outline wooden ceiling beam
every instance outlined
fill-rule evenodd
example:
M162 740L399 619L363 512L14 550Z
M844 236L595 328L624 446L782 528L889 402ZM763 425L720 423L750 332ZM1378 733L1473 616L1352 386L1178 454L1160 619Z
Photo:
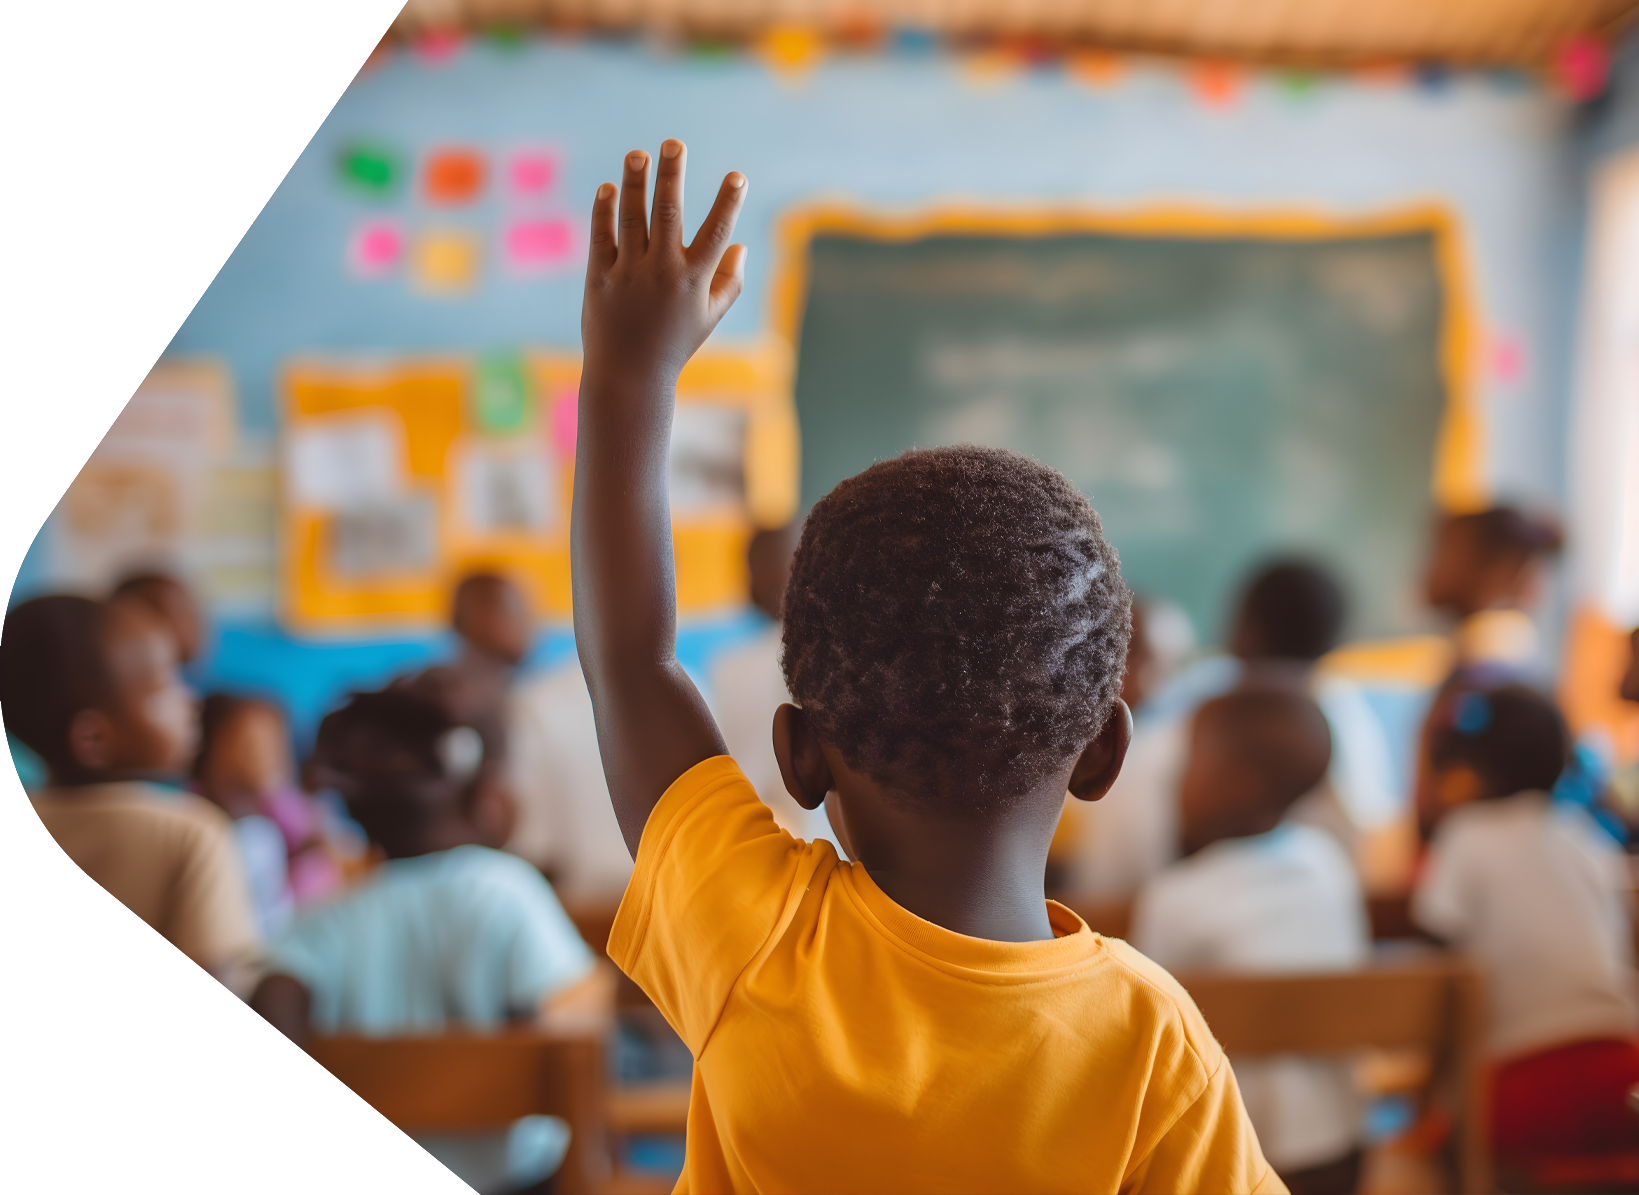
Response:
M1455 65L1541 65L1577 34L1613 39L1639 16L1639 0L873 0L409 0L394 29L410 37L430 30L565 26L611 30L652 29L686 35L749 37L773 25L804 25L835 33L862 27L917 28L952 37L1013 36L1084 42L1115 50L1324 66L1348 66L1377 61L1440 61Z

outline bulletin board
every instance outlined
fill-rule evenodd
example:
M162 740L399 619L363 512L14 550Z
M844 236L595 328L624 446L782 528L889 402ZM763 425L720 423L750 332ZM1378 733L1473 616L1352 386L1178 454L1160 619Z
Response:
M425 628L445 620L452 588L463 573L481 568L502 571L520 584L538 617L564 621L571 613L569 530L580 371L579 355L529 351L469 357L420 357L371 362L304 359L289 364L282 378L281 614L289 630L305 634L344 634L390 626ZM679 377L669 470L679 613L688 616L735 608L747 601L746 544L754 527L784 525L797 511L798 430L790 396L789 357L780 346L700 352Z
M1361 218L1307 212L1221 213L1172 207L1131 212L950 208L895 213L830 203L792 212L781 226L774 323L796 351L795 400L803 428L802 491L805 505L872 461L915 445L970 442L1012 448L1057 467L1091 498L1135 588L1180 601L1205 640L1214 639L1244 572L1269 553L1299 551L1332 565L1354 597L1352 635L1402 635L1424 624L1417 579L1434 510L1475 508L1485 502L1479 422L1470 379L1474 318L1459 229L1444 208L1424 207Z

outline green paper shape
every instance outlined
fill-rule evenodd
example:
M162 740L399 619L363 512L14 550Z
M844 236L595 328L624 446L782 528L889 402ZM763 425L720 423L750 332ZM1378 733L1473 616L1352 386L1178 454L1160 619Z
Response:
M1280 85L1287 95L1296 100L1309 99L1318 88L1320 80L1317 74L1307 72L1294 71L1283 73L1280 77Z
M520 358L508 354L485 357L478 361L475 373L473 393L474 418L479 430L491 434L516 434L528 428L534 405L534 397L528 374Z
M385 197L395 191L403 175L399 154L391 148L378 143L356 142L344 147L338 159L338 167L343 182L351 188L373 197Z
M490 26L482 35L486 41L493 46L503 50L521 50L527 41L524 30L515 26L505 25Z

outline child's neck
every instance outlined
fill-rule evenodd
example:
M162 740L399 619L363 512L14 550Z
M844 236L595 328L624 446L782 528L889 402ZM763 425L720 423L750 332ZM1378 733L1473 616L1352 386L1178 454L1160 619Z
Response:
M843 830L849 852L890 900L919 917L959 934L1001 942L1045 941L1055 936L1047 914L1044 880L1048 850L1062 810L1064 785L1046 793L1034 793L989 815L951 813L922 798L887 792L856 774L850 780L864 779L873 792L839 790L831 799L840 801Z

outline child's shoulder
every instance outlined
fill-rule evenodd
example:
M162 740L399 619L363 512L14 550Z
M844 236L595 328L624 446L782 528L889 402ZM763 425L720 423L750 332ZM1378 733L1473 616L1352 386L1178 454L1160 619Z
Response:
M1193 1055L1200 1065L1203 1079L1216 1071L1223 1061L1221 1048L1189 994L1170 973L1123 940L1106 938L1110 963L1103 971L1118 993L1116 999L1134 1022L1147 1021L1151 1030L1162 1043L1170 1043L1181 1052Z
M516 855L477 844L467 844L404 862L411 866L397 868L402 882L451 888L472 899L492 898L501 900L526 899L533 901L556 898L549 881L535 865Z
M31 800L42 816L89 817L104 820L112 819L124 824L141 823L155 829L190 836L228 837L233 823L224 811L203 797L183 789L137 781L120 781L74 789L50 789Z

